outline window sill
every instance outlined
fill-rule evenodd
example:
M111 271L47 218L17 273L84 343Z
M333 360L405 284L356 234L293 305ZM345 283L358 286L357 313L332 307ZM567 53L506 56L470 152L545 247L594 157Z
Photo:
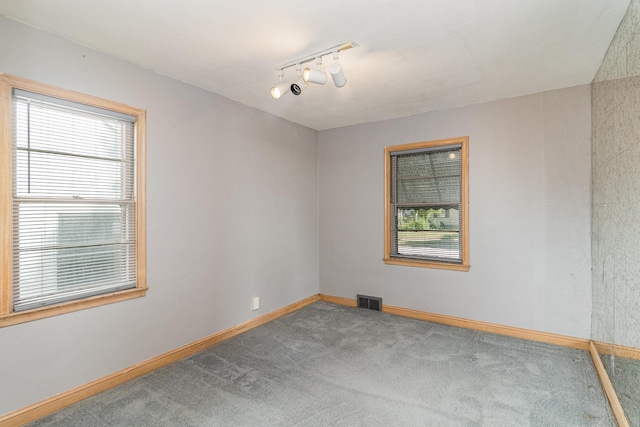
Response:
M414 260L395 258L385 258L382 260L386 263L384 264L393 265L407 266L414 267L431 268L458 271L469 272L470 266L466 264L455 264L445 263L430 261Z
M145 297L148 287L129 289L117 292L63 303L25 311L12 313L0 316L0 328L8 326L40 319L99 306L141 297Z

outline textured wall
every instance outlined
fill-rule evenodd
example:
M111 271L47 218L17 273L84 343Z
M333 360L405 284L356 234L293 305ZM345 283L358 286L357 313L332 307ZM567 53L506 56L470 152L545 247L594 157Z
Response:
M589 84L576 87L409 117L324 131L319 133L320 191L320 289L322 293L352 298L358 293L382 297L386 304L477 320L585 338L590 336L590 148L591 109ZM460 272L383 264L383 147L390 145L462 136L469 135L470 237L470 272Z
M147 109L147 214L148 292L146 297L0 329L0 415L84 384L314 294L318 292L317 132L105 55L0 16L0 72L9 73ZM260 296L260 310L250 311L250 301L253 296Z
M592 198L592 251L593 291L592 336L595 340L640 348L640 0L633 0L615 36L592 85Z
M636 0L631 0L629 7L614 37L599 69L594 79L594 82L619 79L640 75L640 1Z

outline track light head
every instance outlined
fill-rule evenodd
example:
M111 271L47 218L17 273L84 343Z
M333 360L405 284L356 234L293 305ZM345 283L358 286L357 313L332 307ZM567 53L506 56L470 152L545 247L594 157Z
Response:
M339 88L344 86L346 83L346 78L342 69L341 65L337 62L333 63L335 64L332 64L329 71L334 82L335 86Z
M288 83L283 83L284 71L283 69L279 69L278 72L279 81L279 85L275 86L271 88L271 94L273 98L278 99L283 95L287 93L290 89Z
M301 94L302 92L306 87L307 86L303 79L299 79L290 85L290 87L291 93L297 96Z
M309 68L305 68L302 75L304 81L306 82L324 85L327 81L327 77L325 73L319 70L314 70Z
M287 83L282 83L278 85L271 88L271 94L273 98L278 99L283 95L289 92L291 86Z

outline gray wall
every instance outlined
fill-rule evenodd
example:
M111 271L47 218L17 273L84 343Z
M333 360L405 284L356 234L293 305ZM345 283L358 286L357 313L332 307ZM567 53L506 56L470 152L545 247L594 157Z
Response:
M593 174L593 300L592 331L594 340L626 346L640 348L640 112L640 26L640 1L633 0L612 42L593 83L593 150L592 154Z
M52 396L314 294L318 292L317 132L162 76L0 17L0 71L148 109L148 195L148 295L142 298L0 329L0 415ZM250 299L259 295L261 310L250 312Z
M590 337L590 86L577 87L400 119L324 131L319 133L320 207L320 293L352 298L358 293L382 297L386 304L488 322L585 338ZM469 135L470 193L470 269L468 273L410 267L385 265L383 260L383 146L446 138Z

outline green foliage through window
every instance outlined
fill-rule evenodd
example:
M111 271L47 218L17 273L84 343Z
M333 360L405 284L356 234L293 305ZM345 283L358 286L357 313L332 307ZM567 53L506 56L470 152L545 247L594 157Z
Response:
M424 209L398 209L398 222L397 226L398 230L440 230L445 228L445 223L438 218L443 214L443 209Z

